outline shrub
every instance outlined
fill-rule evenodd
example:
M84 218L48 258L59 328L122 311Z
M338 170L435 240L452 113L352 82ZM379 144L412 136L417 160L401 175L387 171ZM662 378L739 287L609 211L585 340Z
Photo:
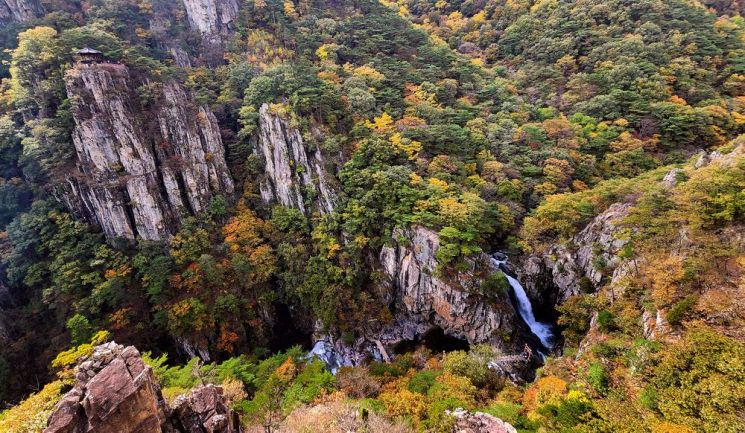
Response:
M382 377L388 376L393 377L399 377L404 375L406 371L402 369L398 365L385 363L383 362L375 361L370 363L369 367L369 371L373 376Z
M10 433L36 433L40 432L46 428L48 419L51 414L54 407L61 397L61 392L64 385L63 382L58 380L48 384L39 392L30 396L20 404L6 411L0 413L0 431Z
M408 385L408 389L413 392L416 392L422 394L427 394L428 390L435 384L438 373L439 372L428 370L417 372L412 378L411 378Z
M594 290L594 285L588 277L584 276L580 278L579 283L579 288L581 293L585 294L592 293Z
M510 286L508 280L502 272L495 272L485 278L481 286L481 294L482 294L492 299L504 298L508 295Z
M77 346L86 342L91 338L92 330L91 326L87 318L80 314L76 314L66 321L66 327L70 332L72 344Z
M335 377L325 369L325 365L322 361L316 360L303 366L301 370L294 379L285 392L284 400L282 404L283 408L291 410L301 404L307 404L312 402L318 397L331 391L335 383Z
M337 373L336 378L339 389L352 398L365 398L377 396L381 386L380 381L373 377L366 367L341 367Z
M613 314L607 310L603 310L598 313L597 320L598 326L601 332L607 333L612 331L616 329L616 326Z
M666 316L667 321L672 325L680 325L683 319L692 311L695 306L697 302L699 297L696 295L691 295L673 305L668 312Z
M499 355L493 347L486 345L477 345L472 348L470 352L456 351L446 354L443 358L443 366L444 370L450 373L468 378L475 387L484 388L495 390L501 389L504 383L504 379L494 370L488 367L489 362Z
M590 384L598 393L603 394L607 393L609 379L604 367L601 363L597 362L593 362L588 368L587 379Z

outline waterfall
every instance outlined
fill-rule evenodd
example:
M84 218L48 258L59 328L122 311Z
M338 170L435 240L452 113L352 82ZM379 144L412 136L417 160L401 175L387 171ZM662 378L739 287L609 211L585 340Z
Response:
M552 341L553 337L550 325L542 322L537 321L534 315L532 305L530 300L521 284L516 279L504 272L503 272L514 292L518 305L518 311L523 320L529 327L531 331L541 342L543 346L549 349L553 346ZM492 262L497 268L501 270L501 265L506 264L506 260L499 260L492 258Z

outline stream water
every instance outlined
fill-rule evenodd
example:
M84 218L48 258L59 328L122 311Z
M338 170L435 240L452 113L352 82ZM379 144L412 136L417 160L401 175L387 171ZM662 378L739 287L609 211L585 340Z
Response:
M518 280L503 272L513 290L517 302L518 312L531 331L541 342L546 349L551 349L553 345L553 335L551 329L551 325L536 320L533 310L531 302L524 289ZM495 266L501 270L501 265L506 264L507 260L499 260L493 257L491 259Z

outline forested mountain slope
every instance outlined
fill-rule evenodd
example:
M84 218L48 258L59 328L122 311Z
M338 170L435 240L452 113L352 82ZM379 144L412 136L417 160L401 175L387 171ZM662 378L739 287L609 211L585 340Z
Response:
M87 407L79 426L107 419L82 401L97 401L86 383L116 379L160 410L140 420L159 431L185 431L184 416L200 398L211 398L234 429L233 412L248 429L298 431L305 423L320 432L342 419L349 429L447 431L494 418L472 415L479 410L500 418L522 431L736 432L744 430L745 378L743 259L745 88L745 25L741 1L652 0L438 1L212 0L0 0L0 194L0 400L8 407L36 394L0 416L0 431L41 431L55 403L70 389L61 407ZM545 322L554 336L548 344L530 330ZM172 400L193 388L189 404ZM222 385L222 398L203 383ZM140 350L112 344L92 349L108 339ZM304 355L312 349L322 362Z

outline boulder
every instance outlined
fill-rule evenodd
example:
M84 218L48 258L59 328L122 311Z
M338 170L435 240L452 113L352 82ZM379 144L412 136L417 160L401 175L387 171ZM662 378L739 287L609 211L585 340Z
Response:
M97 346L91 356L81 360L75 369L75 385L55 407L44 433L239 433L240 425L235 415L229 408L221 388L211 385L204 385L177 399L172 409L164 400L151 368L144 363L138 351L133 346L125 347L112 342Z
M452 430L453 433L517 433L517 430L511 425L494 416L480 412L471 413L463 409L458 409L447 413L455 419L455 423Z
M171 418L178 427L180 432L187 433L236 433L240 431L237 415L231 411L220 387L209 384L197 388L185 395L178 397L172 405Z

